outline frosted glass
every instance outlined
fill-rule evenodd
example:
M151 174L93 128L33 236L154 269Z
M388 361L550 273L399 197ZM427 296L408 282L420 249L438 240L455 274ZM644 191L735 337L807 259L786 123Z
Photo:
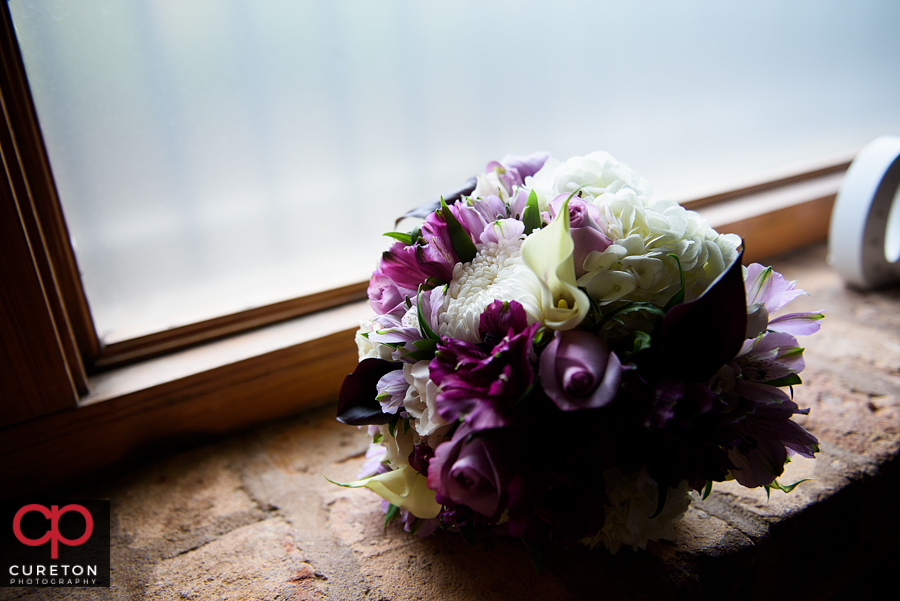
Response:
M900 134L899 2L719 2L474 1L354 0L197 0L107 1L9 0L51 162L98 330L108 342L367 279L396 215L457 185L503 154L547 150L562 158L605 148L653 182L659 195L714 189L730 180L855 148L882 134Z

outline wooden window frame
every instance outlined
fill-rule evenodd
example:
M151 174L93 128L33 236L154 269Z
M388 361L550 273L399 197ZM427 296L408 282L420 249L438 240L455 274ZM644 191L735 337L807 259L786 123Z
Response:
M55 490L109 475L136 460L179 445L195 443L335 401L343 377L353 369L358 358L354 336L359 320L372 316L365 300L366 282L105 346L96 335L30 95L7 4L0 1L0 148L4 169L0 184L0 287L0 425L0 455L4 461L3 496L12 497ZM748 263L826 238L832 205L850 156L794 174L775 176L719 194L682 202L686 208L697 210L719 231L733 232L744 237Z

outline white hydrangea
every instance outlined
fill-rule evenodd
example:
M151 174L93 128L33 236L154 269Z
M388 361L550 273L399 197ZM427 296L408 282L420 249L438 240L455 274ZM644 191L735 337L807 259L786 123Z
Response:
M477 254L470 263L459 263L455 266L452 279L445 293L438 330L438 334L474 343L480 343L480 317L485 308L495 300L516 301L522 304L531 322L543 321L540 307L541 283L532 271L525 265L520 253L521 243L525 236L518 236L512 239L502 238L495 242L488 242L477 246Z
M645 469L626 476L617 468L612 468L604 473L607 490L608 504L604 506L605 512L604 527L593 537L581 541L592 548L602 543L614 555L623 544L632 546L634 550L645 549L648 541L667 540L675 540L674 522L681 518L690 504L691 500L687 481L682 481L677 489L668 489L663 509L657 517L650 518L655 514L658 503L658 485L647 473Z
M560 194L578 191L585 201L594 204L601 212L601 227L613 243L605 251L589 253L582 266L587 272L579 278L578 285L586 289L589 296L602 305L618 301L652 302L663 307L680 287L678 265L668 254L678 255L685 277L685 300L692 300L701 294L708 286L736 257L741 238L733 235L720 235L695 212L686 210L671 199L651 200L651 189L647 181L603 151L571 159L563 163L551 160L532 178L526 180L543 202L548 202Z
M525 186L536 193L542 210L547 210L550 201L560 194L573 192L579 189L593 197L606 193L614 193L625 187L648 197L652 195L652 188L647 180L636 173L626 165L617 161L608 152L598 151L582 157L573 157L564 162L551 157L534 176L525 179Z

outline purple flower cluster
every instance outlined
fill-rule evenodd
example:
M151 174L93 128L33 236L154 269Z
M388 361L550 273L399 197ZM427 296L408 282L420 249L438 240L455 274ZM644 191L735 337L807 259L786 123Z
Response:
M606 250L611 244L597 207L576 196L556 198L540 211L524 186L547 158L542 154L489 163L487 170L498 194L467 197L433 211L409 234L391 234L397 240L383 255L369 283L369 302L377 317L359 333L360 363L341 388L338 420L353 425L367 425L380 449L369 457L382 459L366 476L370 478L407 468L433 491L436 517L420 519L398 500L406 528L424 535L440 527L469 533L474 526L493 525L534 545L574 543L598 535L613 504L604 474L645 472L658 484L660 495L685 483L699 493L711 483L733 478L748 487L773 485L790 453L813 457L817 440L790 418L802 412L782 388L800 383L802 353L795 336L816 332L821 313L799 313L769 318L801 292L770 269L755 264L742 271L740 256L700 296L686 303L679 294L665 307L625 302L592 309L575 329L553 331L514 300L498 297L481 311L477 343L441 335L447 287L459 265L471 262L486 245L498 243L495 223L531 223L538 230L567 210L577 278L588 255ZM523 241L530 233L521 225L506 229Z

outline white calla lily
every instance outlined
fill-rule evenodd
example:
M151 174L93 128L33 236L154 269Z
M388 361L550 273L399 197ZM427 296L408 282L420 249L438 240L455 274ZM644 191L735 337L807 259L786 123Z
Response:
M340 486L352 488L366 487L373 491L393 505L408 511L418 518L427 519L437 517L442 507L436 500L435 492L427 487L427 478L408 465L404 465L396 469L368 478L348 483L339 483L328 480Z
M522 244L521 255L526 265L538 276L542 286L541 307L546 327L557 330L570 330L581 323L589 310L590 302L586 294L577 287L575 275L573 255L575 246L571 234L567 200L554 220L546 227L529 235Z

